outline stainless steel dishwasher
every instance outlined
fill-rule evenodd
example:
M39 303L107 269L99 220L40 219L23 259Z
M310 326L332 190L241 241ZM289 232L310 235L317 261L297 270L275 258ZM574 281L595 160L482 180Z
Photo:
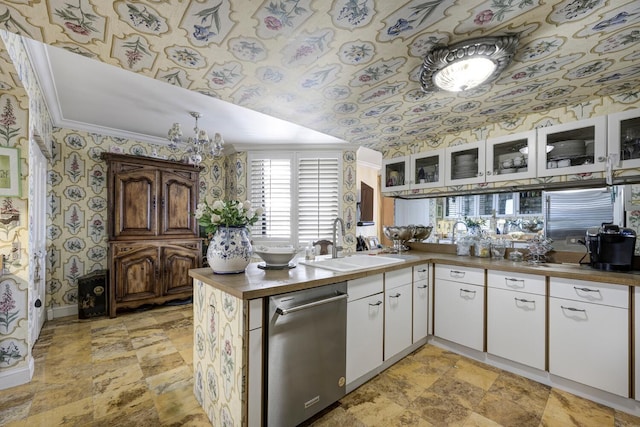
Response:
M334 284L275 296L269 298L266 385L266 418L268 427L281 427L294 426L309 418L345 395L346 355L346 331L347 289L346 282Z

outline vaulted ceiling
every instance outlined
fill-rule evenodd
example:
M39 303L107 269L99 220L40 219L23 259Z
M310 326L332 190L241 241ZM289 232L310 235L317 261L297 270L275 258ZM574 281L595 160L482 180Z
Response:
M162 105L176 117L150 120L155 126L140 129L144 119L95 124L163 139L172 120L188 124L189 102L177 102L176 88L200 97L191 101L204 109L209 127L227 127L226 141L241 144L251 138L242 135L252 129L254 142L287 142L285 137L268 138L269 133L289 122L318 132L300 132L290 138L299 144L344 141L381 151L389 147L432 139L499 121L515 121L519 116L583 102L618 92L640 97L640 0L408 0L267 0L263 2L244 0L167 1L9 0L0 4L0 27L78 55L71 58L95 60L153 80L152 108L145 104L145 94L138 95L137 108L158 109ZM424 54L436 44L451 44L477 37L516 34L520 44L514 61L494 83L457 94L442 92L427 94L420 89L419 78ZM81 101L89 92L82 84L107 92L117 105L117 94L107 85L86 77L90 67L58 55L58 85L77 94L66 101L58 99L63 116L77 124L99 120L100 114L85 119ZM265 118L236 124L230 117L244 115ZM123 98L136 93L134 88L121 90ZM134 117L137 112L125 111L124 116ZM64 103L77 103L72 110Z

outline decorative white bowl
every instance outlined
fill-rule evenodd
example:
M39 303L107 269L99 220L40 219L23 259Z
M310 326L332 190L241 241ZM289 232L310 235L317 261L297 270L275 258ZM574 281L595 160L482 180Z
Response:
M273 267L283 267L287 266L300 250L291 246L285 247L277 247L255 246L253 252L265 261L266 266Z

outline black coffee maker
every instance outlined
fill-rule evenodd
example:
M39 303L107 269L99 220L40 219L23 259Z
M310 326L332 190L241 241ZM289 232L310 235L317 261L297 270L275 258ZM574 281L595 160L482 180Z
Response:
M614 271L628 271L632 269L636 238L636 234L634 230L617 226L610 223L603 223L600 228L587 230L586 235L587 248L590 256L590 266L601 270Z

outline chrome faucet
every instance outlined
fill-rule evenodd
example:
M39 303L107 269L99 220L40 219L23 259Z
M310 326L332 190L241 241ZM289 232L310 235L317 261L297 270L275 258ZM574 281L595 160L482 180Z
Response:
M468 229L465 222L460 220L458 221L457 221L453 224L451 236L451 243L454 244L456 243L455 240L456 229L459 224L460 224L464 225L466 230L468 230Z
M337 258L338 251L343 249L342 246L337 246L337 223L340 222L341 226L341 231L344 238L345 233L346 235L345 228L345 224L343 220L339 217L338 217L333 221L332 240L332 258Z

